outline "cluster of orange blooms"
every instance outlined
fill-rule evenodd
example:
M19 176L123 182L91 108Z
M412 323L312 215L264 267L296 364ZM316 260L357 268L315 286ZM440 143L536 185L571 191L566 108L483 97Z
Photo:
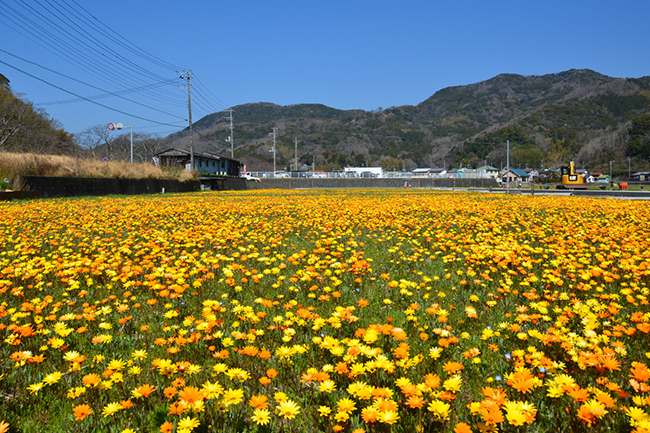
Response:
M554 197L526 197L402 190L398 191L241 192L37 201L0 204L0 426L16 425L26 431L50 428L55 431L73 419L80 430L190 432L199 427L252 431L308 428L349 432L402 431L496 432L530 425L535 431L605 429L650 432L650 240L649 205L644 202ZM33 424L36 412L48 423Z

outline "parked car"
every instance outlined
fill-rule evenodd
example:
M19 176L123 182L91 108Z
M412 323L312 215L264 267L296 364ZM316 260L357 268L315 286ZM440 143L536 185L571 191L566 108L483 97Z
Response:
M333 170L331 173L331 177L334 178L341 178L345 177L345 172L341 170Z
M274 177L277 178L288 178L290 177L288 172L284 171L276 171Z
M327 178L327 176L326 172L322 171L315 171L313 172L312 173L312 178Z
M244 178L248 181L261 182L261 180L257 177L253 176L249 174L244 174L243 177Z

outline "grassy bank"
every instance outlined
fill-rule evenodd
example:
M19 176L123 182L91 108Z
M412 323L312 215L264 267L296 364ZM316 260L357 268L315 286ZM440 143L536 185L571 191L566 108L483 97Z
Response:
M131 163L124 161L101 161L64 156L48 155L41 155L30 153L14 153L0 152L0 180L8 179L3 183L3 187L10 185L17 186L16 182L19 176L52 176L75 177L113 178L144 179L173 179L183 181L192 180L192 174L182 169L162 169L148 163Z

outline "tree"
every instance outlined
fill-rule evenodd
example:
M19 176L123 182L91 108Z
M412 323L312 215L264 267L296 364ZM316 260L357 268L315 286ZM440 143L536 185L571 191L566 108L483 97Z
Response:
M627 152L627 156L632 157L640 157L646 160L650 155L650 115L646 114L638 117L632 120L632 124L630 130Z
M77 143L89 152L92 158L130 161L131 149L131 136L130 131L124 132L117 134L109 130L102 123L88 128L81 133L77 138ZM133 132L133 152L134 162L151 162L154 155L163 150L164 144L162 139L152 134L137 132Z
M46 112L41 109L34 108L32 103L23 99L12 92L8 85L9 81L6 77L0 75L0 125L0 150L18 152L31 152L47 154L77 154L79 149L74 142L72 134L67 133L55 120L49 118Z
M110 132L104 124L98 124L88 128L78 135L77 140L78 145L90 152L93 158L106 158L111 159L113 152L113 145Z

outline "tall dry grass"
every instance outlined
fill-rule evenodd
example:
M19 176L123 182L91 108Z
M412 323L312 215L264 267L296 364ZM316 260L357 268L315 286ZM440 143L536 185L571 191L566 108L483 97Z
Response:
M175 179L181 181L191 180L193 176L190 172L180 169L176 170L160 169L149 163L131 163L124 161L101 161L76 158L68 156L44 155L29 153L16 153L0 152L0 178L7 178L9 182L15 184L19 176L52 176L75 177L112 178L122 178L139 179L143 178L164 179Z

